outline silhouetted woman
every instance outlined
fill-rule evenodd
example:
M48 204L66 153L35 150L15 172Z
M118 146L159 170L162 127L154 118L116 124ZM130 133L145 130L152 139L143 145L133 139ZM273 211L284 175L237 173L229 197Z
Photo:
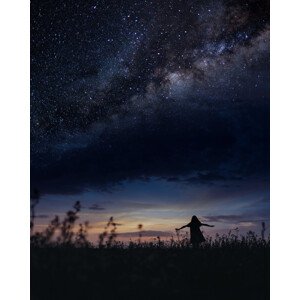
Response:
M191 240L190 240L193 246L193 248L198 248L200 243L204 242L205 240L205 239L200 229L201 226L214 227L214 225L210 225L202 223L201 223L199 219L194 215L191 220L191 222L186 225L185 225L180 228L179 228L175 230L179 230L188 227L190 228L190 236Z

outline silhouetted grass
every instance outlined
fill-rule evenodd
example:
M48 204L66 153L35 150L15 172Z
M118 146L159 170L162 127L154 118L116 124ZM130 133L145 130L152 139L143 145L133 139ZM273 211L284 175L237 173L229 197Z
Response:
M191 249L187 239L179 239L166 242L159 240L155 243L141 242L141 236L137 243L124 244L116 241L117 223L111 218L100 235L98 245L94 245L88 242L86 238L88 224L80 226L78 232L73 232L80 208L80 203L76 203L73 210L67 213L65 219L61 221L56 216L44 232L31 236L31 299L165 299L236 299L269 299L269 241L259 238L252 232L241 238L231 232L227 235L218 236L214 239L210 239L198 249ZM54 238L55 231L60 234ZM141 223L138 228L142 228Z

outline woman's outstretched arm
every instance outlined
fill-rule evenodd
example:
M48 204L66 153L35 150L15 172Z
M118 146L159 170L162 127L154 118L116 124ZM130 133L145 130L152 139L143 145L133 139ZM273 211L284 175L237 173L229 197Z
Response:
M179 228L177 228L174 230L178 230L188 227L189 224L185 225Z
M201 223L201 226L214 227L214 225L210 225L203 223Z

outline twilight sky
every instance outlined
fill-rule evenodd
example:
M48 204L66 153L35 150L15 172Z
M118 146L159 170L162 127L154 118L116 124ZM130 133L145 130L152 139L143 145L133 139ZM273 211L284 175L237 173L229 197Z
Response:
M177 226L186 224L193 214L217 227L204 232L212 234L239 227L241 232L259 229L261 221L269 221L269 1L260 0L238 1L222 0L200 1L179 0L151 1L42 1L32 0L31 5L31 185L41 190L42 198L37 210L39 228L43 228L55 214L62 215L78 199L84 205L80 219L91 221L91 238L101 231L108 218L113 215L121 225L119 231L124 237L135 236L127 233L136 231L139 223L144 224L145 236L170 235Z

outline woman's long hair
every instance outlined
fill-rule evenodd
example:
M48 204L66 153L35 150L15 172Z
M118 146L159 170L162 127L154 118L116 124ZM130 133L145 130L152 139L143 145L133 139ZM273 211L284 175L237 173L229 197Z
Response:
M193 217L192 215L191 224L196 225L200 225L201 223L199 219L198 220L197 216L194 215Z

